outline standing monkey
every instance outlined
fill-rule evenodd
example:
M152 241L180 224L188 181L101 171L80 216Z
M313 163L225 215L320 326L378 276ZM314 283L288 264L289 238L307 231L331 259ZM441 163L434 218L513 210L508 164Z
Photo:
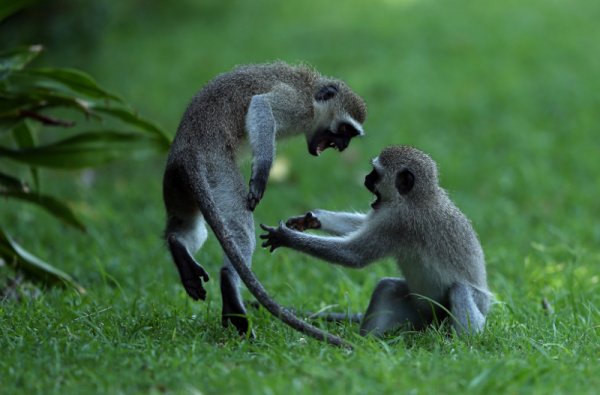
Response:
M222 323L225 327L231 322L242 335L249 330L244 305L240 296L238 274L257 299L270 311L295 328L322 339L325 334L300 320L271 300L249 268L255 245L255 232L252 212L263 196L275 154L275 138L305 133L309 153L316 156L329 147L343 151L353 137L363 135L362 124L367 116L365 102L342 81L322 76L311 68L278 63L242 66L214 78L194 97L184 114L169 152L163 182L163 193L167 216L165 237L182 282L189 296L196 300L205 299L206 293L202 282L209 279L208 273L191 257L207 239L206 222L211 227L226 254L220 274L220 285L222 297ZM237 164L237 155L248 140L253 156L248 190ZM340 339L328 335L328 341L342 344Z
M283 245L345 267L360 268L385 257L394 257L405 278L385 278L380 280L373 293L366 312L361 318L360 335L372 334L380 336L389 331L400 328L421 329L451 313L453 326L458 333L476 333L483 330L491 296L487 286L484 255L477 237L469 221L452 202L438 183L436 164L427 154L408 146L394 146L385 149L373 162L373 170L365 179L365 186L377 197L369 214L347 213L316 210L303 216L290 218L285 225L281 224L276 228L260 225L268 232L260 237L266 240L262 247L270 247L271 251ZM307 229L320 229L333 236L318 236L301 232ZM341 314L332 314L332 319L341 318Z

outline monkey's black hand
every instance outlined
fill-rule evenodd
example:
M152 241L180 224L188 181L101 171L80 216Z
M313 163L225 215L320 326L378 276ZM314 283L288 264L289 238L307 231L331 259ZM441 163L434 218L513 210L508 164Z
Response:
M248 204L248 209L253 211L263 197L266 187L267 179L262 177L251 178L249 185L249 191L247 200Z
M318 229L322 226L319 220L312 212L308 212L303 216L298 216L289 218L286 222L286 226L297 231L303 232L308 229Z
M260 224L261 228L267 232L266 234L260 235L260 239L266 240L262 243L262 247L266 248L270 248L270 252L273 252L276 248L287 245L286 244L287 237L286 232L287 229L282 220L277 228L267 226L263 224Z

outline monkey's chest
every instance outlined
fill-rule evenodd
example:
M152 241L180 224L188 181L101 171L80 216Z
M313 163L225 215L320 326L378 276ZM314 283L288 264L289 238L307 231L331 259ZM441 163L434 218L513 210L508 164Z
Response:
M451 286L452 282L447 273L443 270L443 263L432 261L423 261L417 259L403 262L399 264L400 269L406 281L410 291L414 294L421 295L439 302L443 300L449 287Z

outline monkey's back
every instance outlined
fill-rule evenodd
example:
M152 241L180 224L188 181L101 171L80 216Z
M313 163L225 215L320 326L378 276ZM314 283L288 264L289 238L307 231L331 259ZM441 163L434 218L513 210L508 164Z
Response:
M487 290L487 284L484 254L477 236L469 220L442 191L441 200L429 209L422 208L417 216L408 214L405 218L406 224L401 228L413 230L408 234L404 232L399 233L398 237L403 239L405 243L412 246L409 251L401 252L398 263L412 291L437 299L442 299L444 294L435 294L452 286L455 282L464 281L482 290Z
M275 85L283 83L288 85L303 93L304 102L297 105L309 108L312 104L312 89L320 75L314 70L304 66L292 66L282 62L240 66L229 72L218 75L204 86L194 97L184 113L173 143L198 150L214 150L220 146L226 147L228 152L235 151L239 148L241 140L246 138L245 125L245 117L252 97L256 95L266 93L272 90Z

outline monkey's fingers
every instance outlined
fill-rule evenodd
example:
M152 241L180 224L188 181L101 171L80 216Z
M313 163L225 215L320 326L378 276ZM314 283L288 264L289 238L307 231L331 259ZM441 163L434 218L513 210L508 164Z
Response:
M321 224L317 217L311 212L307 212L305 215L301 216L291 217L286 221L285 226L294 230L301 232L311 229L319 229L321 226Z
M203 286L201 281L198 279L187 279L182 281L185 289L187 293L192 299L196 300L205 300L207 293Z
M273 244L272 244L271 240L268 240L264 242L260 245L264 248L270 248L271 253L272 252L274 248Z
M272 239L269 239L261 244L262 247L264 248L268 248L271 253L281 245L274 243Z
M266 180L261 177L257 177L250 180L249 187L249 191L247 199L248 203L248 207L252 212L263 197L266 186Z
M321 223L319 219L311 212L309 212L305 215L304 219L304 223L306 227L306 228L313 229L318 229L321 227Z
M251 192L248 195L247 202L247 206L250 211L254 211L259 202L259 198L258 200Z
M297 217L293 217L288 219L285 224L287 227L293 229L297 231L302 232L306 229L306 225L304 220L305 216L301 216Z
M274 227L272 227L262 224L260 224L260 227L264 230L270 233L276 230Z
M197 264L193 266L193 270L194 274L195 275L203 279L205 281L203 282L208 282L210 278L208 272L200 265Z

